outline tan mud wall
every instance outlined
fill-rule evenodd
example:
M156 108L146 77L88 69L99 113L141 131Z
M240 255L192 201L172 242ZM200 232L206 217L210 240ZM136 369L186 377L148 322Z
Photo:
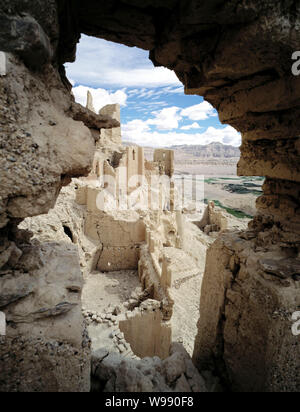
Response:
M124 334L126 341L130 343L133 351L135 355L141 358L158 356L162 359L168 358L171 344L171 339L172 331L170 325L163 323L160 308L147 311L134 313L133 317L128 320L120 322L120 329Z

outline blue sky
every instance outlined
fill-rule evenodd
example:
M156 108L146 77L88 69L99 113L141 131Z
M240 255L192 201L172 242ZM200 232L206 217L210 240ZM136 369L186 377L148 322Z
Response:
M67 75L73 85L73 92L77 101L86 106L87 89L91 91L94 99L94 106L97 111L107 104L119 103L121 107L122 135L124 140L140 145L158 147L186 144L208 144L212 142L218 142L239 146L241 142L240 134L232 127L222 125L219 121L217 113L210 104L206 102L199 96L186 96L182 85L174 73L166 68L155 68L148 57L148 52L140 49L128 47L92 37L82 36L78 49L76 62L72 64L66 64Z

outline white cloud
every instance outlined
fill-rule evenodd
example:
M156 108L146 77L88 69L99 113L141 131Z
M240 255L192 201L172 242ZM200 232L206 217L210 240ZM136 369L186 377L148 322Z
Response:
M148 56L149 52L136 48L132 48L92 37L84 36L83 35L77 50L77 56L75 64L66 64L68 77L73 79L78 84L89 85L95 87L115 87L119 88L128 87L133 87L152 88L174 86L179 89L181 84L174 72L162 67L154 67Z
M179 87L175 87L169 86L162 89L162 93L167 94L184 94L184 88L182 85Z
M93 97L94 107L97 113L104 105L112 104L119 104L122 106L126 106L127 99L127 95L124 90L117 90L116 92L110 93L106 90L99 88L100 89L95 89L88 87L82 86L78 86L73 89L73 93L75 97L76 102L80 103L81 105L86 106L87 96L87 91L90 91Z
M146 132L150 131L150 129L146 122L142 121L143 120L135 119L137 120L133 120L122 126L122 133L125 138L122 139L126 141L130 136L135 136L136 139L139 139L138 135L141 135Z
M179 86L167 86L169 87L149 88L132 89L128 91L128 95L132 98L134 97L140 99L150 99L151 103L154 100L160 99L163 95L164 99L168 94L170 96L178 94L179 95L184 95L184 90L183 86L177 87Z
M121 87L139 87L146 86L150 88L160 87L166 84L177 84L178 80L175 73L165 68L159 67L154 68L146 69L131 69L130 71L125 69L115 70L110 70L106 75L102 77L102 81L104 81L106 85L110 86L117 85Z
M188 131L186 130L196 129L200 129L202 128L196 121L195 123L181 127L181 130L185 130Z
M188 118L193 121L207 120L210 117L216 116L216 113L214 109L208 102L205 101L197 105L191 106L181 111L181 115Z
M150 126L155 126L159 130L169 130L178 129L179 125L178 121L182 118L178 115L179 107L171 107L156 111L152 112L154 117L145 121L138 119L133 120L122 126L122 129L127 138L129 136L132 134L138 136L142 133L147 132L151 132ZM137 112L138 111L144 110L140 108L136 108Z
M149 119L147 122L148 125L152 125L156 126L157 129L162 130L167 130L178 129L179 125L179 121L181 120L181 116L178 115L178 111L181 110L177 107L168 107L170 108L165 108L158 112L152 114L156 114L154 119Z
M156 147L165 147L184 144L189 145L206 145L215 142L219 142L228 145L239 147L241 143L241 136L235 129L230 126L227 126L219 129L214 127L209 127L205 132L192 134L175 132L161 133L157 131L152 132L148 127L147 121L145 122L139 121L138 128L135 128L133 121L123 127L123 140L131 142L138 145Z
M123 134L123 139L137 144L158 147L185 144L206 144L217 142L239 146L241 142L241 135L230 126L217 128L217 119L210 119L216 117L217 113L209 103L205 102L185 108L180 108L183 97L184 89L174 72L164 68L154 68L148 57L148 52L135 48L131 48L91 37L83 36L78 49L76 64L67 64L67 73L73 85L73 92L77 101L85 106L86 102L87 91L90 90L94 99L94 106L97 111L107 104L119 103L123 107L127 106L122 113L128 121L122 126ZM204 125L210 124L215 126L202 131L200 121L211 120ZM148 120L137 119L130 120L140 116ZM113 91L104 90L110 87ZM185 123L179 123L184 119Z

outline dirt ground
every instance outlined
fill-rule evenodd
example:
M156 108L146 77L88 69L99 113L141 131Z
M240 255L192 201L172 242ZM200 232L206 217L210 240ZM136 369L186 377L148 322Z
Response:
M82 296L82 302L83 310L98 312L99 314L103 314L128 300L135 289L140 286L140 284L137 271L120 271L108 273L94 272L84 277L84 286ZM117 328L111 327L107 324L94 324L94 323L88 326L89 335L92 341L92 348L94 351L99 349L108 348L112 351L116 351L110 336L112 331Z
M197 202L203 202L205 199L209 201L218 201L225 207L240 211L249 216L254 216L256 212L256 202L257 198L262 192L262 188L263 180L257 180L260 178L247 178L234 176L218 175L206 175L202 176L198 175L196 180L197 184L196 188L197 198ZM192 185L193 177L185 175L184 180L185 200L192 200L193 196ZM183 180L181 175L175 177L176 186L180 192ZM229 187L233 187L236 191L229 191ZM239 193L240 189L247 193Z
M172 290L172 297L176 299L176 304L174 308L174 318L172 323L173 341L182 343L190 355L192 356L194 348L194 344L197 333L197 323L199 318L200 296L201 286L203 277L203 273L200 273L194 277L183 282L179 287Z
M83 306L88 310L96 311L103 314L107 308L119 305L127 301L132 293L140 284L137 271L119 271L117 272L104 273L98 272L94 272L88 275L84 279L85 283L82 296Z
M221 161L211 161L213 162L206 161L202 161L204 162L199 161L199 163L195 164L175 164L175 174L187 174L204 175L205 177L210 176L231 176L235 177L237 174L237 163L231 162L226 163Z

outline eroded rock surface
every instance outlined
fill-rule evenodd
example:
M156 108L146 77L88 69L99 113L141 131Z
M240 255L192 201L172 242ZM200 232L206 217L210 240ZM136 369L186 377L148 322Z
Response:
M0 49L5 70L1 71L0 82L0 282L0 307L6 316L7 336L1 337L0 352L0 390L23 391L89 391L90 350L81 313L81 299L82 279L77 248L63 243L38 242L31 240L30 232L21 232L16 226L26 217L44 214L53 208L62 187L70 183L72 177L87 175L91 169L95 147L95 130L99 136L101 128L120 126L118 122L107 116L99 116L75 104L62 68L57 67L57 59L60 31L56 1L51 0L44 2L2 2L0 8Z
M1 337L0 346L0 368L1 372L0 383L1 391L89 391L90 355L90 342L86 332L81 310L81 292L83 284L82 274L80 269L77 249L73 245L54 243L28 243L19 241L18 246L23 253L14 269L10 268L0 270L0 280L1 292L0 307L6 318L7 325L5 337Z
M245 233L223 234L211 247L208 254L200 302L200 319L198 323L198 334L195 345L194 360L200 369L214 369L235 391L262 391L281 392L298 391L300 386L299 365L300 352L297 337L292 334L292 315L300 305L299 284L299 261L297 256L292 256L288 245L273 245L271 249L259 246L259 241L253 232Z
M204 380L193 364L188 354L181 345L174 344L171 349L170 356L163 361L157 357L149 358L145 358L142 360L128 360L117 354L111 353L105 350L99 350L93 355L92 362L92 374L93 382L92 391L97 392L194 392L203 393L208 391Z

